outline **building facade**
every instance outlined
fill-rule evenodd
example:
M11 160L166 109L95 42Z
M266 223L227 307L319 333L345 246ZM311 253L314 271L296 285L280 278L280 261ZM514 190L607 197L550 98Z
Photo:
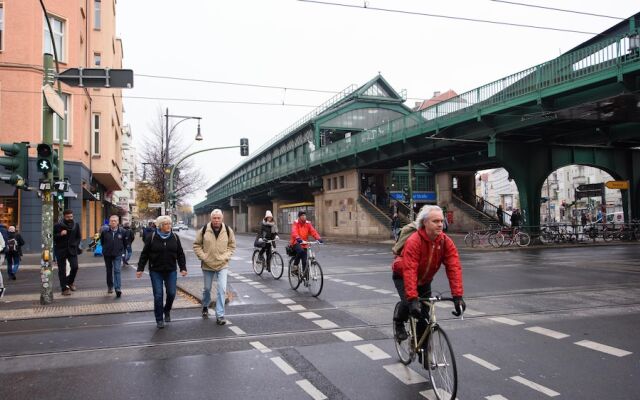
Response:
M115 37L115 1L83 0L50 1L46 3L51 30L38 1L3 0L0 4L0 143L31 142L29 187L37 187L40 174L35 171L36 144L43 142L43 53L53 54L55 45L59 71L77 67L121 68L123 54L121 40ZM64 201L54 207L54 219L59 218L59 210L71 208L80 224L84 239L98 230L107 215L120 212L112 200L112 193L123 188L121 145L122 141L123 111L120 89L88 88L73 87L62 84L61 89L66 118L53 117L54 148L61 150L59 143L61 138L64 163L64 178L69 181L71 189L65 193ZM36 191L26 192L0 182L0 203L4 212L0 212L3 223L17 226L26 241L24 252L39 252L42 231L41 202Z

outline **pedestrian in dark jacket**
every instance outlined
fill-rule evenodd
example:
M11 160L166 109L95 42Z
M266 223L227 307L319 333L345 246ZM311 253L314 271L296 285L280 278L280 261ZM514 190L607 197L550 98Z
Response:
M81 241L80 226L74 222L72 210L68 209L63 212L63 220L54 226L54 250L58 266L58 272L62 295L70 295L72 291L76 291L75 280L78 269L78 263L79 245ZM66 264L68 260L70 267L70 272L68 277L66 273Z
M126 250L123 258L123 262L125 265L129 265L128 261L131 257L132 253L132 244L135 239L135 235L134 231L130 228L130 224L128 221L123 223L123 227L126 243Z
M123 229L119 227L119 219L117 215L112 215L109 220L109 225L101 231L100 237L100 241L102 245L102 250L106 268L106 277L108 289L108 293L113 293L114 287L116 292L116 298L120 298L122 293L121 290L121 264L123 255L126 250L126 244L125 233Z
M8 269L8 274L11 280L16 280L16 276L20 263L22 252L21 248L24 246L25 242L20 234L16 230L15 226L10 226L8 230L8 239L6 243L6 257Z
M172 233L171 216L162 216L157 219L158 229L149 236L145 243L139 260L136 275L137 279L141 277L147 263L149 261L149 272L151 280L154 298L154 312L158 330L164 328L164 323L171 321L170 311L177 292L177 265L179 266L181 277L187 275L185 254L178 236ZM163 306L163 283L166 289L166 302Z
M275 242L268 242L277 238L277 228L271 211L267 210L264 218L261 224L261 230L259 239L261 239L264 244L261 249L259 253L259 259L264 261L264 255L266 251L267 257L265 267L270 271L271 253L272 243L275 249Z

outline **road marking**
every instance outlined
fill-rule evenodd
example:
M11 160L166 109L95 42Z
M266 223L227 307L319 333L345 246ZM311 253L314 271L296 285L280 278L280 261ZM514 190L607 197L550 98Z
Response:
M275 293L276 291L272 289L268 288L266 289L261 289L262 292L267 293Z
M240 261L244 259L243 257L233 256L232 255L231 260L236 261Z
M333 322L329 320L325 319L321 319L323 320L313 320L312 322L324 329L329 329L338 328L339 326Z
M306 310L306 307L302 306L304 305L295 304L297 305L292 305L286 306L292 311L297 311ZM291 299L279 299L279 301L289 300Z
M236 326L232 326L228 328L236 334L239 335L246 335L246 332L245 332L240 328Z
M340 332L333 332L333 335L346 342L356 341L360 341L364 339L355 334L349 331L342 331Z
M279 293L273 293L269 294L269 296L275 299L279 299L284 297L284 295Z
M357 257L360 255L358 254L351 254L347 255L347 257Z
M299 313L299 315L306 319L322 318L321 317L321 316L313 312L301 312L303 313Z
M284 305L291 304L295 304L295 301L289 298L279 298L281 299L277 299L277 301Z
M394 292L389 290L383 289L377 289L373 291L375 292L383 294L393 294Z
M492 395L490 396L486 396L485 399L488 400L508 400L508 399L500 395Z
M541 385L526 379L519 376L512 376L511 379L546 395L550 397L560 396L560 393Z
M365 256L376 255L376 253L364 253L360 254L360 256Z
M376 288L368 285L359 285L358 287L362 289L369 290L374 289Z
M364 354L372 360L377 360L391 358L391 356L376 346L372 344L366 344L362 345L354 346L356 349Z
M571 336L567 334L537 326L533 326L535 327L528 327L524 329L526 330L537 333L557 339L561 339Z
M500 368L491 363L471 354L465 354L462 356L488 369L492 371L496 371L500 369Z
M260 289L264 289L268 287L267 286L263 284L260 284L253 287Z
M477 316L486 315L484 314L486 313L482 312L467 308L465 311L465 314L467 314L471 316Z
M250 342L250 346L251 345L258 350L263 353L271 352L272 350L268 348L260 342L258 341L253 341L255 342Z
M427 382L425 378L410 368L400 363L385 365L384 368L386 371L390 373L402 382L408 385Z
M254 282L249 279L243 278L244 279L239 279L240 281L244 283L252 282Z
M578 342L575 342L575 344L581 346L594 350L602 352L619 357L621 357L632 354L632 352L627 351L595 342L587 340L583 340Z
M333 281L336 282L344 282L345 280L337 278L333 278Z
M389 255L393 253L390 252L379 252L374 254L378 255Z
M432 389L422 391L418 393L429 400L437 400L438 398L436 395L435 391ZM440 394L440 398L447 399L451 397L451 394L446 391L442 389L439 389L438 392ZM457 396L455 400L458 400Z
M495 321L496 322L497 322L513 326L521 325L525 324L523 322L511 319L504 317L492 317L488 319Z
M260 285L261 283L253 281L248 282L249 285L255 285L253 286L257 285Z
M305 392L315 400L323 400L328 398L312 384L307 380L306 379L302 380L296 381L296 384L302 388Z
M250 264L254 264L253 263L252 261L246 261L246 263Z
M298 372L294 369L280 357L274 357L270 359L277 366L287 375L292 375L297 373Z
M359 283L347 281L341 283L349 286L355 286L359 285Z

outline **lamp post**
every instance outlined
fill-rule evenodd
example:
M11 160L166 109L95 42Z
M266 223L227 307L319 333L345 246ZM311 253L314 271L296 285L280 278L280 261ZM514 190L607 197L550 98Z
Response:
M169 114L168 107L165 114L165 149L163 161L163 173L164 181L163 189L164 193L165 210L169 210L169 194L166 189L168 184L166 177L166 169L169 165L170 160L169 155L169 149L170 135L177 126L181 123L187 120L194 119L198 120L197 133L195 140L199 141L203 140L200 129L200 123L201 117L192 116L172 115ZM169 118L183 118L179 121L178 121L169 131Z

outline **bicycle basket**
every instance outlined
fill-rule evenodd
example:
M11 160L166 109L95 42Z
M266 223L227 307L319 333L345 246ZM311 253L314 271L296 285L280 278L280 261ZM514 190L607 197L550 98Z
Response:
M292 257L296 255L296 253L292 245L289 245L285 247L286 254L290 257Z

